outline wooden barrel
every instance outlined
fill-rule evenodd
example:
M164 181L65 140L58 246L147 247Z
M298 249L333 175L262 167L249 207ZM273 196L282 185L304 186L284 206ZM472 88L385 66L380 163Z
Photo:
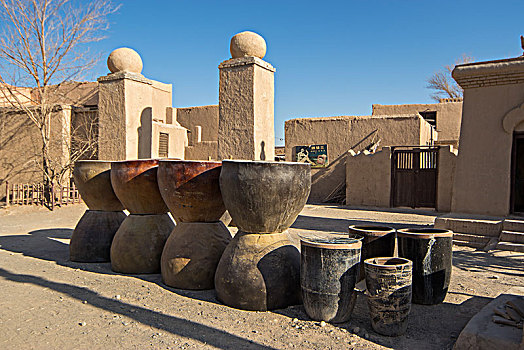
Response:
M351 225L349 228L349 237L352 238L360 237L364 240L362 242L361 264L359 281L365 279L364 261L367 259L377 257L389 257L394 255L396 236L396 230L392 227L376 225Z
M429 228L422 228L418 229L402 229L397 231L399 256L413 261L413 303L419 304L432 305L440 303L444 300L448 290L452 269L452 246L453 232L449 230L445 230Z
M357 281L360 265L360 257L362 244L360 240L343 237L321 239L317 238L301 238L301 285L304 307L309 317L315 320L339 323L348 321L356 300L356 292L354 288Z
M366 259L365 261L367 296L368 304L372 326L377 333L388 336L398 336L404 334L407 328L409 314L411 309L412 287L412 263L409 259L388 257Z

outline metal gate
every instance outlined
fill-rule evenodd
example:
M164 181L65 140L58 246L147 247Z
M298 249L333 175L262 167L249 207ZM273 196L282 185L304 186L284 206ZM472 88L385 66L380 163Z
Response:
M437 190L438 158L438 147L429 146L427 147L409 147L409 149L400 149L392 148L392 167L391 192L390 203L392 207L402 206L413 207L425 207L436 208Z

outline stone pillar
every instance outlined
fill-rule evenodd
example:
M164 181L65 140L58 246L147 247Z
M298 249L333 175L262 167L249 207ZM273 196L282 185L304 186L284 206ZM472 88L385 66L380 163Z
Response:
M220 64L219 111L218 144L218 159L236 159L273 161L275 156L274 149L274 67L263 60L266 50L265 40L257 34L250 32L242 32L232 38L230 47L232 58Z
M99 89L99 159L106 160L118 160L157 157L158 153L158 144L160 132L169 133L169 142L178 145L170 148L169 157L184 158L184 145L187 141L187 130L177 124L175 110L170 108L172 97L172 86L145 78L141 73L142 69L142 61L139 55L134 50L127 48L120 48L115 50L109 55L107 63L111 73L98 79Z
M138 159L138 138L140 123L140 114L131 117L129 112L138 107L129 105L138 103L148 106L152 104L150 90L152 83L141 74L143 65L139 54L130 48L120 48L113 51L109 56L107 62L111 74L98 78L99 88L99 159L108 160ZM132 101L135 96L140 96L138 101Z

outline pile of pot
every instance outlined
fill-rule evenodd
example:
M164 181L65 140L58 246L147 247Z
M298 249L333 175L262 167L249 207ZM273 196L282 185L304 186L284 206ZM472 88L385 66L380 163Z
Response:
M70 243L70 260L82 262L111 262L112 271L128 274L161 273L163 282L170 287L193 290L215 289L219 300L229 306L249 310L266 311L300 303L299 267L301 254L288 238L287 230L294 222L306 203L311 187L310 165L305 163L238 160L225 160L221 162L168 159L140 159L120 161L81 160L74 163L74 180L89 208L76 226ZM232 218L239 230L234 239L224 222ZM226 209L231 217L227 220Z
M349 226L348 236L332 235L325 237L301 237L301 286L304 308L309 317L315 320L336 323L347 322L350 318L357 297L356 284L365 279L367 301L372 327L377 333L388 336L399 336L406 332L412 303L430 305L441 303L446 296L450 280L452 264L452 231L427 228L397 230L386 226L364 225Z
M82 262L110 261L113 271L132 274L161 272L164 282L170 286L183 289L215 289L219 300L227 305L242 309L263 311L299 304L301 291L305 311L314 320L336 323L348 322L357 299L356 284L365 279L367 299L373 329L378 333L389 336L397 336L405 333L412 303L431 305L443 302L449 286L452 264L452 232L429 228L396 230L390 227L367 225L350 226L348 236L330 235L326 238L301 237L301 252L289 240L287 231L304 207L310 191L310 166L298 163L225 160L221 162L209 162L150 159L118 162L98 161L77 161L73 173L75 182L89 208L76 226L70 245L70 260ZM233 238L221 220L226 208L240 230ZM123 214L124 207L131 215Z

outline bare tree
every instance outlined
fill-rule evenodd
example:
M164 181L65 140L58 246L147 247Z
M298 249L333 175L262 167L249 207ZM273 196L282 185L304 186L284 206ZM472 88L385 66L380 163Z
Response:
M99 57L90 53L88 44L103 39L102 33L108 28L107 16L117 10L110 0L0 0L0 98L13 109L25 115L38 130L41 147L41 168L43 176L44 186L48 189L53 182L60 182L68 167L81 156L80 152L71 152L67 160L55 160L51 155L52 143L52 132L65 137L57 142L70 143L71 130L51 130L56 123L51 119L60 117L61 104L67 104L61 92L60 86L82 75L98 61Z
M454 65L446 65L443 70L441 70L435 73L429 78L427 80L427 88L435 91L431 96L432 99L438 102L441 98L462 98L463 94L463 90L455 81L451 76L451 73L455 66L455 65L473 62L474 59L464 54L460 59L456 60Z

